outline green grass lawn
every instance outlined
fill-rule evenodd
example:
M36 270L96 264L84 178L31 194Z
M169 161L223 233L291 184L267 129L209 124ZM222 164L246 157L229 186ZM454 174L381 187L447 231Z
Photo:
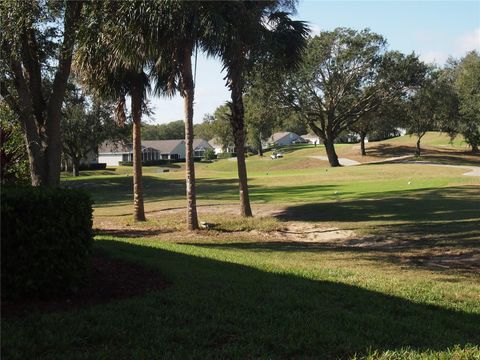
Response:
M29 358L74 359L187 358L343 359L347 358L398 359L480 359L480 277L477 270L480 257L480 178L462 175L465 169L402 163L376 164L330 169L325 163L306 160L308 155L324 151L319 147L296 147L278 161L253 157L248 159L252 203L256 218L245 221L238 219L238 189L235 174L235 162L224 160L209 164L197 164L199 219L215 224L215 228L192 234L184 231L185 190L182 167L164 173L155 168L148 168L144 179L148 223L136 224L131 221L132 206L131 179L128 168L113 169L100 173L85 173L78 179L64 178L65 185L87 189L95 201L96 247L110 256L140 264L157 271L171 284L163 291L82 309L47 314L33 313L23 318L2 320L2 354L4 358ZM443 145L434 133L425 145L432 148ZM332 229L349 235L344 238L323 238ZM353 145L342 145L338 152L351 153ZM459 152L453 144L446 156ZM405 144L392 145L392 153Z

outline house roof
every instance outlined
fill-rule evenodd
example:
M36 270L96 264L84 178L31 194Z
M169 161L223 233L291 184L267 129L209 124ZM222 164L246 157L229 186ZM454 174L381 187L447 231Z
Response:
M184 145L185 141L181 139L176 140L142 140L142 150L148 148L156 150L163 154L169 154L173 152L175 148L179 145ZM99 148L99 153L128 153L132 152L132 144L115 144L108 142L104 142ZM205 140L201 139L193 139L193 147L195 151L198 148L204 149L213 147Z
M195 151L197 148L201 148L205 149L209 148L213 148L213 146L207 141L203 139L194 139L193 142L193 147Z
M219 138L218 137L214 137L209 141L208 142L209 145L214 148L222 148L224 147ZM228 144L228 147L233 147L234 145L235 144L232 143Z
M304 134L306 135L301 135L302 138L307 139L315 139L319 138L319 136L314 134Z
M177 140L143 140L142 142L142 146L146 146L156 150L162 153L163 154L168 154L172 152L179 144L184 144L184 140L179 139Z
M217 147L221 147L221 145L218 138L216 137L212 138L212 139L208 141L209 145L215 148Z
M108 141L105 141L99 146L98 153L128 153L132 151L132 146L131 144L123 143L116 143Z
M269 140L269 141L274 142L276 142L289 135L292 134L298 137L298 135L292 132L279 132L272 134L272 135Z

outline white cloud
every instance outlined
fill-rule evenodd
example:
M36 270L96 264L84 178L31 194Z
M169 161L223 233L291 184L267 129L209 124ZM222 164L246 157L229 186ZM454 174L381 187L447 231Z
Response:
M480 27L477 28L469 33L464 34L457 39L456 42L455 46L457 51L462 55L467 52L474 50L476 50L480 51Z
M431 64L443 65L445 62L448 58L448 54L445 53L441 51L430 50L425 52L420 55L420 59L425 62Z
M420 59L427 63L442 65L445 63L449 56L456 58L464 57L467 52L474 50L480 51L480 26L472 31L450 39L449 40L445 39L443 44L435 44L433 36L429 41L431 45L438 45L425 51L421 51ZM428 40L428 32L416 34L417 39Z

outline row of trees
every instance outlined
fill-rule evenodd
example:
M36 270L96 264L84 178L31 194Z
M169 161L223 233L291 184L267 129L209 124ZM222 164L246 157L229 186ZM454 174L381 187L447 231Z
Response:
M159 124L155 125L149 124L143 124L142 129L142 139L147 140L158 140L179 139L183 139L185 136L185 131L184 124L183 120L178 120L163 124Z
M0 6L2 20L1 63L2 74L0 87L3 99L18 118L25 136L33 186L59 186L62 145L61 138L61 121L72 64L80 84L97 100L115 102L116 119L121 123L126 121L125 104L129 96L133 127L134 167L134 216L137 221L145 220L143 201L141 157L141 119L146 107L146 96L148 92L161 96L170 96L178 92L184 98L186 154L186 174L188 209L187 222L189 230L198 228L195 187L195 173L192 150L194 87L192 68L192 54L198 50L219 58L224 64L227 85L231 92L230 113L229 118L239 155L237 159L242 216L251 216L244 154L244 115L243 98L246 76L257 64L274 63L279 68L294 65L299 58L307 32L306 24L291 19L290 15L295 9L294 2L288 0L219 2L175 2L160 0L145 2L119 2L106 0L101 2L41 1L26 2L4 1ZM69 118L75 118L80 109L73 107Z

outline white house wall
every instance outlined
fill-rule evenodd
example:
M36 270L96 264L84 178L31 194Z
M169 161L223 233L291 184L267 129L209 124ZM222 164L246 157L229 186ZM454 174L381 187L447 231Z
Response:
M98 162L101 163L106 163L108 167L109 166L119 166L119 162L122 161L122 154L99 154L98 158Z

